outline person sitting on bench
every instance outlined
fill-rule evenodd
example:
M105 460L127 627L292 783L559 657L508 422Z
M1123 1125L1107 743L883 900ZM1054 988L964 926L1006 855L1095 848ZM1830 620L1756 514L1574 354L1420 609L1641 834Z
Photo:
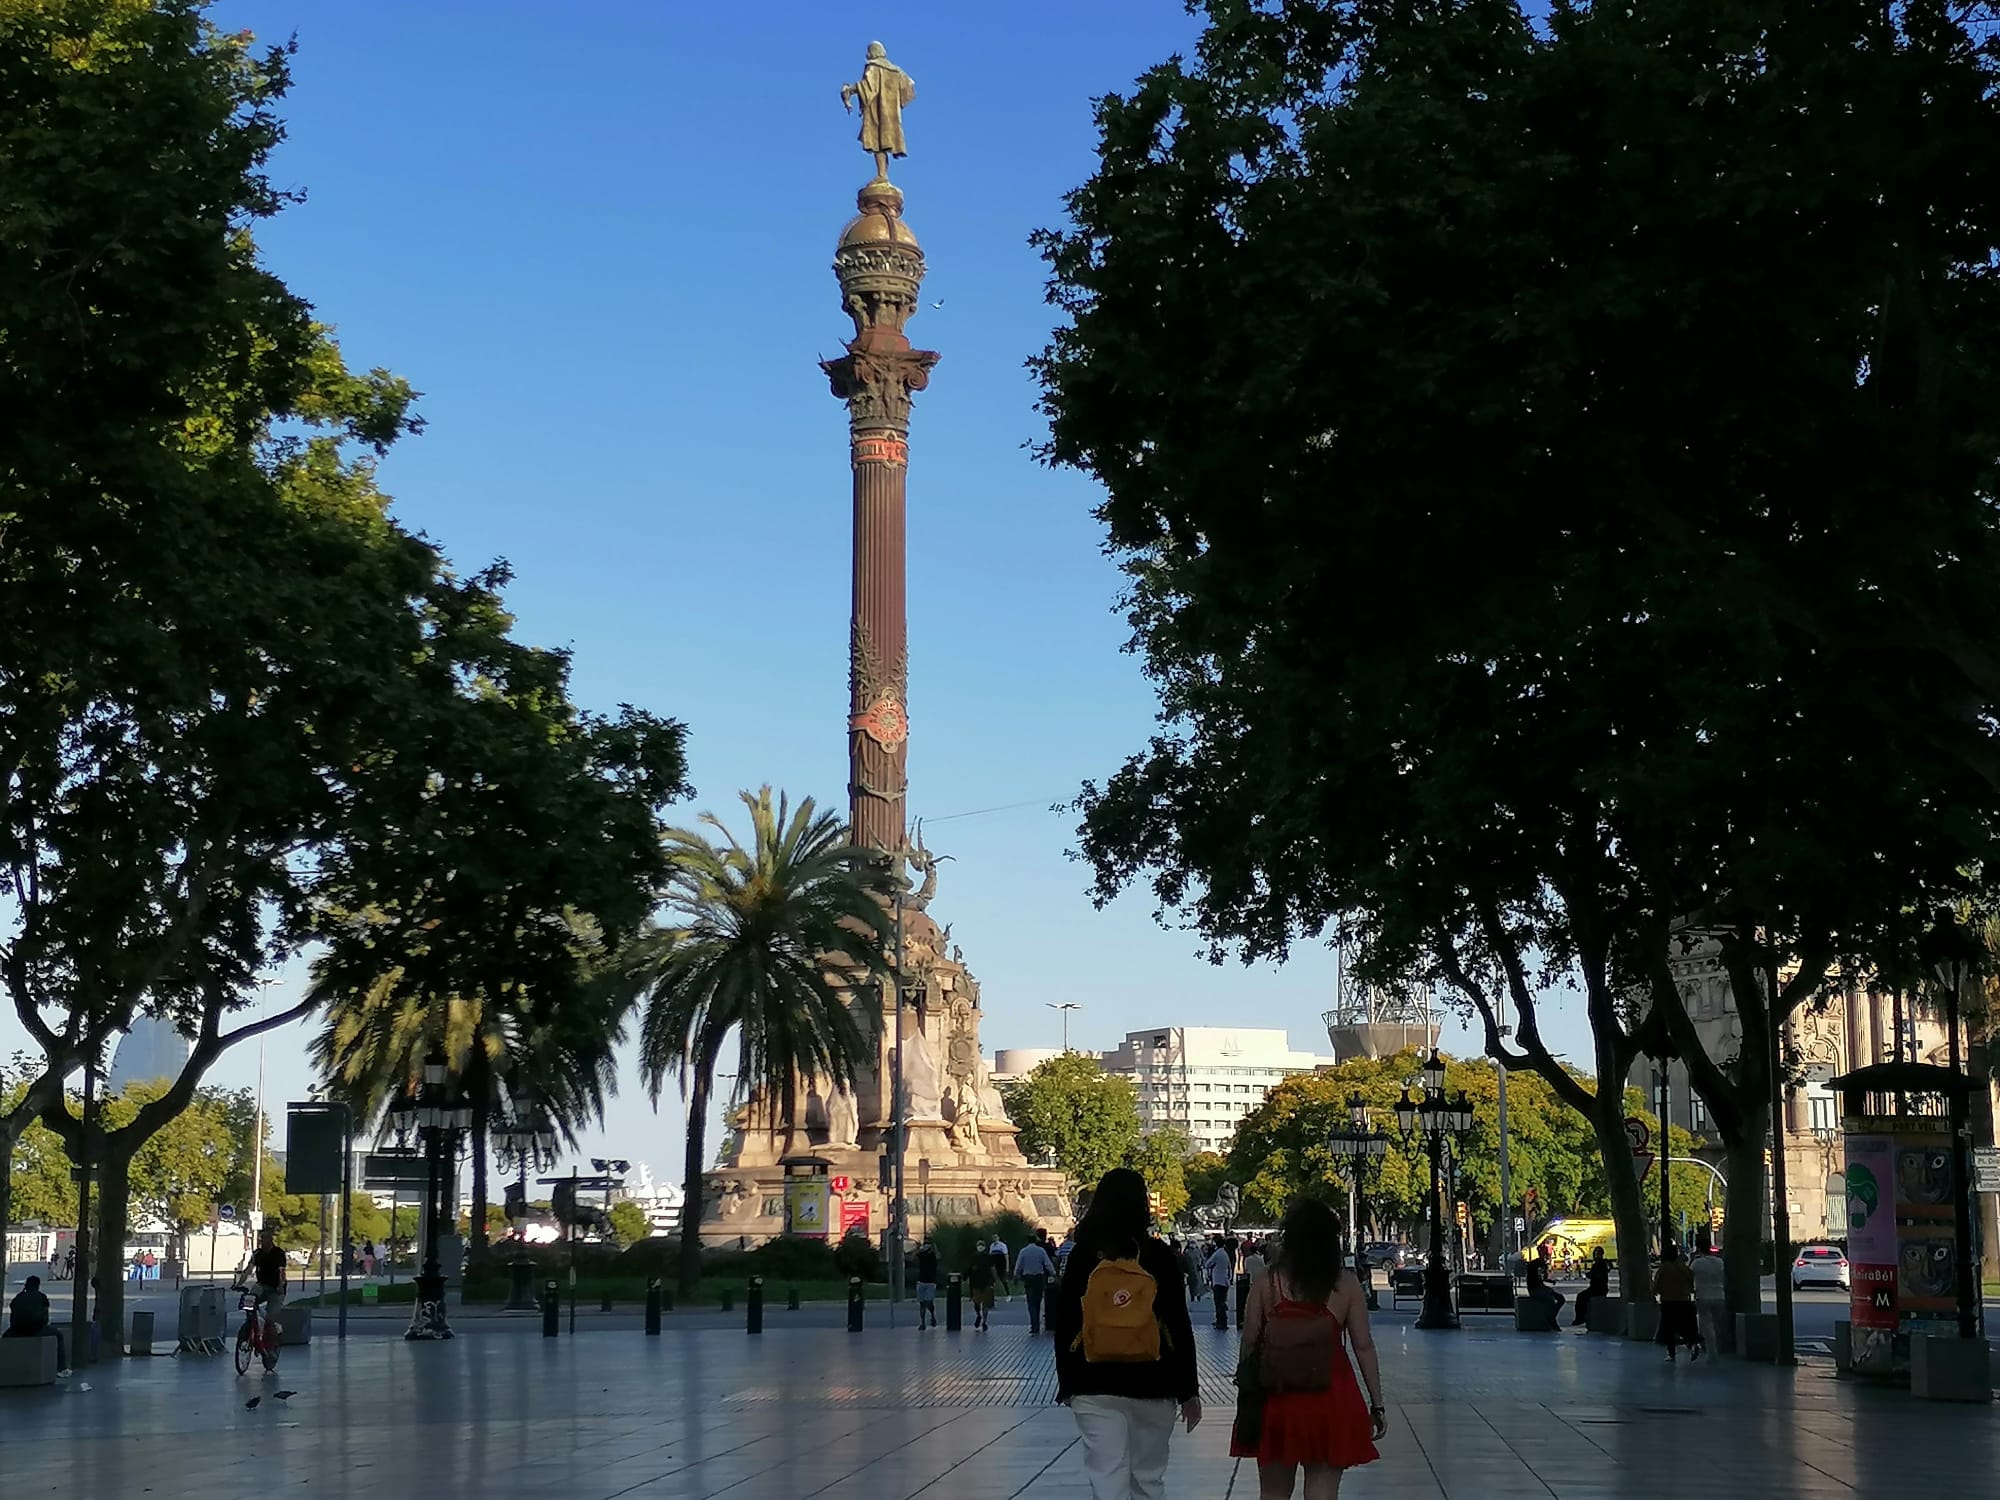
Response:
M66 1348L62 1333L52 1322L49 1299L40 1289L42 1280L37 1274L26 1277L23 1290L11 1300L8 1326L0 1338L52 1337L56 1342L58 1372L67 1371Z
M1528 1262L1526 1275L1527 1285L1526 1298L1545 1304L1550 1326L1555 1326L1559 1321L1559 1312L1566 1300L1564 1296L1547 1285L1548 1260L1545 1251Z
M1605 1259L1603 1248L1599 1246L1593 1249L1587 1269L1587 1285L1585 1290L1578 1295L1572 1326L1587 1327L1590 1307L1597 1299L1608 1295L1609 1266Z

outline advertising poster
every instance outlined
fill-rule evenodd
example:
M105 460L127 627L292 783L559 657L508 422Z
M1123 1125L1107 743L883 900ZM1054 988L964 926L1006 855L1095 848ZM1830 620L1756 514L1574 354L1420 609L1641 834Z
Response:
M1953 1162L1948 1133L1932 1128L1900 1131L1894 1137L1896 1157L1896 1218L1898 1222L1897 1303L1905 1334L1913 1324L1934 1319L1956 1319L1956 1254L1953 1218Z
M840 1201L840 1231L843 1238L851 1232L857 1232L865 1238L869 1232L871 1204L865 1199Z
M1850 1286L1851 1350L1856 1370L1885 1374L1893 1370L1895 1334L1899 1323L1898 1278L1900 1251L1896 1209L1896 1140L1887 1134L1848 1134L1844 1141L1846 1161L1845 1188Z
M797 1237L826 1238L828 1231L828 1204L829 1186L825 1178L816 1176L798 1176L785 1179L788 1233Z

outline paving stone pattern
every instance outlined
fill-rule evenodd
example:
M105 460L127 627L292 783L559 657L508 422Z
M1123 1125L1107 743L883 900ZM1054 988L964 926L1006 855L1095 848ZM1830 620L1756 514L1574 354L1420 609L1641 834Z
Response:
M173 1499L244 1493L382 1500L553 1495L585 1500L1088 1500L1072 1421L1053 1399L1049 1340L1030 1338L1012 1306L990 1334L790 1326L756 1338L723 1327L671 1327L660 1339L616 1329L545 1341L520 1322L479 1321L452 1344L411 1346L381 1335L287 1351L278 1372L238 1379L225 1359L163 1358L95 1366L54 1390L0 1391L0 1495ZM1347 1475L1343 1497L1624 1500L1912 1495L1990 1485L2000 1451L2000 1418L1992 1407L1943 1407L1836 1380L1822 1361L1786 1373L1731 1364L1669 1367L1656 1349L1576 1334L1519 1335L1495 1322L1450 1335L1416 1332L1408 1315L1384 1315L1376 1325L1392 1419L1381 1462ZM1176 1499L1251 1500L1257 1475L1226 1456L1234 1337L1198 1327L1209 1416L1192 1435L1176 1436L1168 1493Z

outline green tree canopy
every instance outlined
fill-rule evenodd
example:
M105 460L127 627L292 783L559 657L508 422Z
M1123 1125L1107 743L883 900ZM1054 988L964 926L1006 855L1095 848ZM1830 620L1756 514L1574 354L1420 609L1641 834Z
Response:
M1098 477L1111 550L1126 566L1135 643L1160 688L1163 726L1147 749L1083 796L1083 841L1104 898L1143 878L1221 950L1266 957L1333 927L1362 942L1382 978L1413 968L1480 1011L1494 1051L1503 995L1516 1016L1509 1066L1532 1068L1592 1123L1628 1257L1649 1232L1636 1181L1618 1163L1622 1092L1571 1076L1543 1045L1536 1002L1554 980L1574 983L1593 1029L1592 1075L1617 1081L1644 1050L1691 1038L1668 967L1682 918L1731 931L1747 1044L1735 1078L1694 1064L1732 1159L1757 1165L1777 1029L1833 959L1894 949L1893 920L1992 866L2000 652L2000 531L1993 524L2000 177L1988 145L2000 124L1989 7L1727 0L1561 3L1540 19L1508 0L1448 5L1208 0L1200 46L1102 102L1099 170L1069 200L1071 225L1041 238L1064 323L1041 362L1052 459ZM1755 1296L1756 1237L1730 1240L1732 1294ZM1755 1220L1757 1171L1737 1168L1731 1222ZM1760 1002L1758 969L1798 969L1793 990Z
M1019 1146L1031 1160L1048 1159L1064 1172L1078 1189L1092 1188L1109 1169L1130 1163L1140 1147L1140 1125L1135 1092L1128 1079L1106 1073L1096 1058L1071 1051L1043 1061L1022 1078L1002 1088L1002 1095L1009 1119L1019 1128Z
M1286 1079L1240 1125L1229 1156L1230 1177L1243 1185L1245 1204L1266 1218L1279 1219L1295 1196L1317 1196L1345 1207L1353 1180L1350 1160L1337 1155L1328 1142L1335 1131L1349 1128L1349 1100L1358 1093L1391 1142L1386 1157L1368 1168L1368 1189L1360 1198L1362 1228L1419 1235L1424 1225L1429 1184L1429 1158L1421 1139L1404 1141L1397 1130L1393 1108L1421 1064L1416 1053L1389 1058L1349 1060L1327 1071ZM1503 1204L1500 1192L1497 1070L1488 1059L1449 1059L1445 1086L1453 1096L1463 1092L1473 1106L1473 1128L1454 1142L1456 1199L1469 1204L1478 1242L1487 1243L1496 1223L1520 1214L1530 1187L1538 1194L1537 1221L1568 1214L1602 1218L1611 1214L1609 1184L1592 1128L1535 1073L1508 1074L1508 1134L1512 1205ZM1690 1168L1673 1176L1669 1205L1698 1217L1706 1199L1706 1174ZM1634 1090L1620 1095L1628 1112L1658 1129ZM1676 1126L1673 1136L1675 1154L1686 1156L1696 1142ZM1649 1205L1657 1224L1657 1197Z
M1158 1206L1158 1214L1163 1223L1176 1219L1190 1204L1190 1194L1187 1184L1187 1165L1193 1149L1189 1138L1176 1127L1163 1127L1143 1136L1131 1150L1125 1163L1140 1172Z

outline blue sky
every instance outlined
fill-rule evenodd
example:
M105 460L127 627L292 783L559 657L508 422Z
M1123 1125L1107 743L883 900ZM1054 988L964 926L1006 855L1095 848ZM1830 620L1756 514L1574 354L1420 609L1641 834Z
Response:
M1044 432L1024 363L1050 332L1042 264L1025 242L1093 166L1092 100L1191 42L1195 25L1176 0L1019 0L1007 6L879 5L866 30L841 7L789 0L745 6L626 0L571 10L515 1L229 0L216 20L301 45L274 178L307 198L260 232L268 263L336 326L351 364L391 368L416 384L428 427L383 465L399 514L469 568L504 556L519 575L509 595L526 639L574 648L577 697L601 709L625 700L687 721L697 810L732 811L736 789L765 783L839 804L844 795L849 514L844 415L816 365L849 331L829 268L833 243L872 167L838 98L874 38L916 79L907 158L892 170L931 266L912 339L944 357L913 418L909 535L913 811L932 820L932 846L952 855L935 907L984 985L986 1047L1056 1045L1055 1001L1077 1001L1075 1044L1110 1047L1128 1030L1170 1023L1286 1026L1294 1045L1322 1051L1334 966L1323 950L1303 950L1284 968L1209 967L1190 934L1160 930L1143 893L1098 913L1069 850L1073 819L1045 811L1144 743L1153 699L1124 643L1089 480L1040 468L1026 451ZM682 1125L677 1100L654 1113L629 1070L604 1132L590 1145L677 1177ZM269 1094L299 1097L308 1081L297 1033L279 1033L269 1047ZM254 1079L254 1049L217 1067L219 1082Z

